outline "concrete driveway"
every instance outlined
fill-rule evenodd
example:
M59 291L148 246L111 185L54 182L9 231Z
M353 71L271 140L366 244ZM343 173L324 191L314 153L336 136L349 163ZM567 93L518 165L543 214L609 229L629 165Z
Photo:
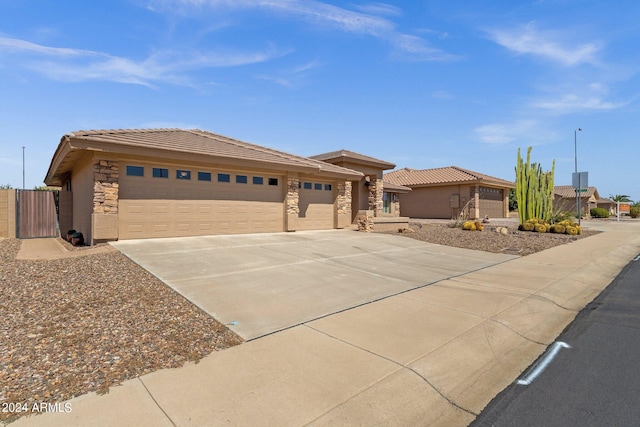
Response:
M335 313L513 259L512 255L495 254L436 245L398 236L355 232L350 229L306 232L197 237L119 241L111 244L116 248L219 321L227 325L247 341Z

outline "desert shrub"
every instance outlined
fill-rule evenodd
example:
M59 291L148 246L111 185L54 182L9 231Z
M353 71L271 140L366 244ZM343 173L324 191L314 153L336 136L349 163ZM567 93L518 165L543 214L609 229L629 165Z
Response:
M630 207L630 217L633 218L639 218L640 216L640 206L635 205Z
M563 234L566 232L566 228L565 225L559 224L554 224L551 229L552 232L555 233L559 234Z
M552 211L551 218L550 216L549 223L551 224L555 224L565 220L573 220L575 216L573 212L556 209L556 210Z
M546 233L547 231L546 225L544 224L535 224L534 229L537 232L542 233Z
M572 235L576 235L578 234L578 230L577 228L572 226L568 226L567 228L566 226L566 234Z
M524 222L526 223L522 224L522 230L527 231L533 231L535 228L535 224L530 222Z
M465 221L462 226L463 230L474 231L476 230L476 227L474 222L472 221Z
M477 231L483 231L483 224L481 222L477 221L474 224Z
M592 208L590 211L590 215L595 218L607 218L609 217L609 213L607 209L601 208Z

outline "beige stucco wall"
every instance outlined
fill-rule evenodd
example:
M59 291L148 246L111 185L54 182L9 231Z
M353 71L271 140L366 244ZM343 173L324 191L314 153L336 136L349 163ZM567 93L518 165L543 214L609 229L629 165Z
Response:
M554 200L554 208L562 211L566 211L576 213L576 198L564 198L556 197ZM580 209L583 215L585 214L589 214L591 208L596 207L597 205L594 200L590 200L587 196L580 199Z
M469 200L471 190L469 185L454 185L452 186L428 187L414 187L411 192L407 193L399 194L400 204L400 215L418 218L449 219L455 217ZM459 208L451 208L451 201L452 195L459 195Z
M74 170L71 177L72 193L73 229L83 234L85 242L91 242L93 202L93 160L92 156L87 156L80 161L78 165Z
M16 189L2 189L0 192L0 237L9 238L16 238L16 219L15 215L16 209Z

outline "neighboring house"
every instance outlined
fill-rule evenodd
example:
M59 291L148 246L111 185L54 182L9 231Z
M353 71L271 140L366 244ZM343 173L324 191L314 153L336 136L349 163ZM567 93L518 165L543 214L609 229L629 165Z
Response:
M589 215L592 208L600 207L608 210L611 214L615 214L616 203L609 199L601 198L596 187L588 187L585 191L580 193L580 210L582 215ZM576 192L573 186L568 185L566 186L554 186L554 208L564 211L576 212Z
M165 129L146 129L142 130L101 130L79 131L63 135L44 180L47 185L61 187L59 213L61 230L74 229L83 233L87 243L123 239L265 232L342 228L352 224L351 182L359 183L365 178L362 172L313 159L298 156L199 130Z
M360 171L364 175L361 180L352 186L352 220L355 220L356 216L363 211L371 211L375 217L387 216L400 216L398 194L410 192L410 188L392 184L383 181L383 171L395 168L395 164L344 149L342 150L311 156L310 158L322 161L350 169Z
M463 214L471 218L503 218L508 217L509 189L515 188L515 184L509 181L454 166L440 168L420 170L406 168L390 172L384 175L384 181L411 188L412 192L399 194L401 215L411 217L421 218L450 219Z

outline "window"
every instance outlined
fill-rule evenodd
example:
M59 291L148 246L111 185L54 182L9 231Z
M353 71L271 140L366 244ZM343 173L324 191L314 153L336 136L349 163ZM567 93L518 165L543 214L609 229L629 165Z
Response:
M308 182L306 182L303 184L303 188L306 189L312 189L312 183Z
M185 170L177 170L176 173L176 177L177 179L190 180L191 178L191 171Z
M144 176L144 167L140 166L135 166L127 165L126 168L126 174L129 176Z
M198 180L201 181L210 181L212 180L212 176L210 172L198 172Z
M258 176L254 176L252 182L256 185L263 185L263 177Z
M218 173L218 182L222 182L229 183L230 181L230 174L220 173Z
M247 181L247 176L241 175L236 175L236 183L245 184L247 184L248 180Z
M277 186L278 184L278 179L276 178L268 178L268 185Z
M322 190L322 184L320 183L315 183L314 186L314 190Z
M156 178L168 178L168 169L164 168L153 168L152 176Z
M330 184L324 184L324 190L329 191L333 190L332 189L332 185Z

